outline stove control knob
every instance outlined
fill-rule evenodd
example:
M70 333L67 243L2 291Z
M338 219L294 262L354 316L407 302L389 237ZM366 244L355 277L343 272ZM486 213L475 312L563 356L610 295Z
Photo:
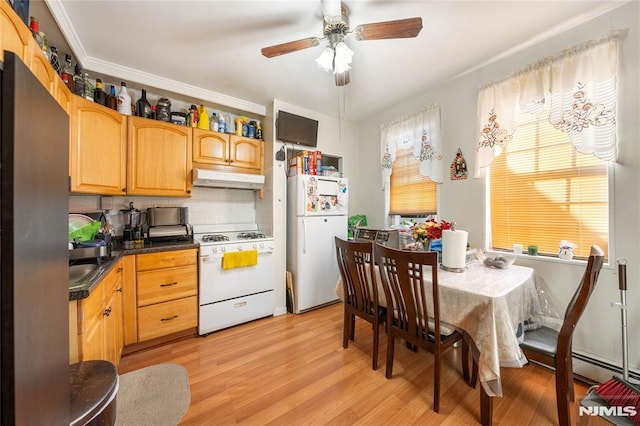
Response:
M264 243L260 243L259 246L260 248L264 248Z
M217 253L217 247L212 247L212 253Z
M258 244L254 243L253 246L254 249L257 249L258 248Z
M221 253L222 251L223 253L227 250L226 249L225 247L221 247L220 251L221 249Z
M243 249L244 248L240 245L238 245L237 249L239 250L237 251L242 251Z

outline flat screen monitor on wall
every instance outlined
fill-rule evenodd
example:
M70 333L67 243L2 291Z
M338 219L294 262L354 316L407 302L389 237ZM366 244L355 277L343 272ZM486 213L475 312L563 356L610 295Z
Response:
M317 147L317 141L318 121L280 110L278 114L276 125L277 132L275 137L280 141L314 147Z

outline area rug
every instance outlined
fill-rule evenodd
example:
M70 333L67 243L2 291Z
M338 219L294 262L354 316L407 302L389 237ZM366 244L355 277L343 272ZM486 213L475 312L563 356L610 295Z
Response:
M119 387L116 403L116 425L125 426L175 426L185 414L190 404L190 393L188 375L186 370L183 366L176 364L158 364L124 374L119 377Z

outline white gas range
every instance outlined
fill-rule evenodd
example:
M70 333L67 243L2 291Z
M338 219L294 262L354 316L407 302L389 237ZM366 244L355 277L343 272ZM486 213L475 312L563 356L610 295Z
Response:
M274 290L274 238L258 231L257 224L217 224L213 225L193 225L193 239L200 244L199 267L199 334L205 335L215 331L263 317L273 315L275 307Z

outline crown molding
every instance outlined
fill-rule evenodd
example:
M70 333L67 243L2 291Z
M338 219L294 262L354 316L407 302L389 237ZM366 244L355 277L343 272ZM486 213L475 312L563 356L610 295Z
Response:
M69 17L60 0L45 0L54 19L75 55L76 59L82 64L83 68L120 79L169 91L182 95L244 111L262 116L266 115L266 106L247 101L171 79L124 66L97 58L88 55L77 34Z

